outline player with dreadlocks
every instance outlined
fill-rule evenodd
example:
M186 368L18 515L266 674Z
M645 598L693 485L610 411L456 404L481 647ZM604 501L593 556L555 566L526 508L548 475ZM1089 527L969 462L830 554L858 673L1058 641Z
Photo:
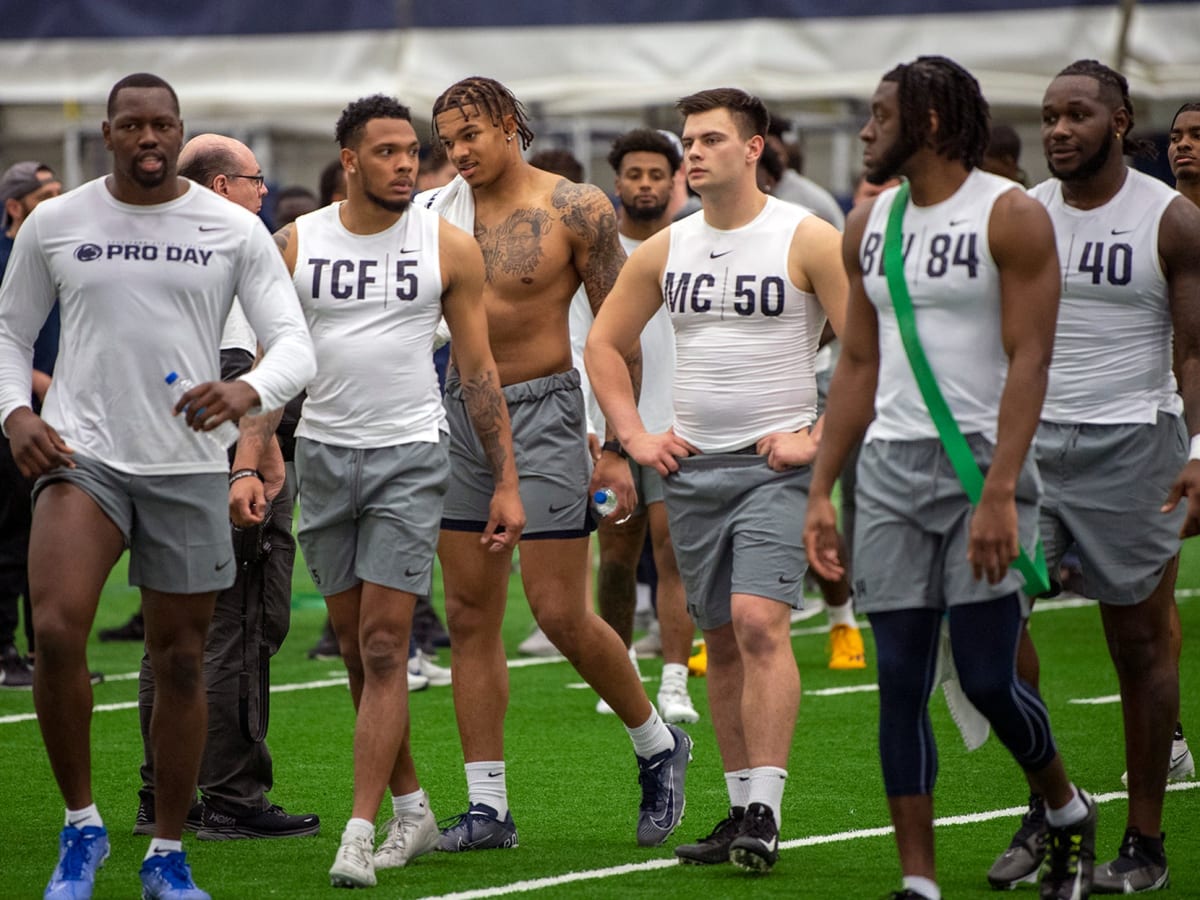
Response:
M1200 246L1200 209L1157 180L1130 168L1123 157L1149 151L1149 143L1131 137L1135 119L1126 78L1095 60L1080 60L1064 68L1047 87L1042 105L1042 139L1051 178L1030 191L1046 208L1055 226L1063 293L1049 383L1037 435L1038 462L1045 492L1039 531L1051 573L1073 545L1083 566L1076 592L1101 601L1101 618L1121 690L1129 800L1127 826L1117 859L1095 869L1096 893L1131 893L1166 888L1170 878L1160 830L1167 778L1188 777L1195 768L1177 723L1179 707L1178 645L1173 643L1174 591L1181 537L1200 531L1200 436L1193 437L1189 458L1188 434L1200 431ZM1040 798L1035 796L1016 836L989 876L998 887L1009 886L1038 863ZM1024 680L1036 685L1037 656L1027 641L1018 667Z
M886 74L871 100L871 117L860 133L867 179L877 184L899 175L909 180L851 211L842 247L851 287L842 354L831 383L825 430L810 489L805 535L811 566L828 579L842 575L831 489L853 444L866 433L858 468L855 569L856 607L870 617L877 648L880 701L879 741L884 781L903 873L903 887L891 897L941 899L934 866L933 810L936 752L928 711L944 618L962 689L1044 796L1050 809L1050 863L1041 884L1041 898L1076 898L1088 895L1096 820L1094 802L1067 779L1041 698L1016 680L1014 656L1027 605L1010 564L1034 544L1040 491L1030 447L1046 382L1058 302L1058 278L1050 219L1015 183L977 169L988 140L988 108L972 75L944 57L921 57ZM981 497L974 507L951 467L900 335L902 318L912 318L937 385L984 478ZM894 292L884 274L885 232L897 198L905 204L899 240L905 290Z
M512 420L514 449L527 523L521 542L521 573L526 595L540 628L625 724L634 745L643 790L636 838L641 845L657 845L665 841L682 816L684 779L692 741L680 728L663 723L648 698L619 636L586 605L585 591L589 534L592 529L588 488L612 487L620 501L612 519L623 519L637 507L632 477L619 443L608 441L592 474L579 373L573 366L568 321L572 297L581 283L597 313L624 262L613 205L601 190L533 167L520 154L533 138L524 108L504 86L491 78L471 77L452 86L434 103L434 129L461 178L443 190L450 197L469 188L471 204L457 203L444 214L463 218L482 248L485 265L484 297L491 343ZM446 498L439 551L443 566L448 623L453 647L453 688L468 785L470 808L442 833L440 849L453 851L517 846L517 832L508 806L502 729L508 696L507 669L501 631L512 552L493 553L478 537L486 522L492 479L466 422L459 377L453 366L446 381L446 405L451 431L451 481ZM628 357L631 373L640 384L640 349Z

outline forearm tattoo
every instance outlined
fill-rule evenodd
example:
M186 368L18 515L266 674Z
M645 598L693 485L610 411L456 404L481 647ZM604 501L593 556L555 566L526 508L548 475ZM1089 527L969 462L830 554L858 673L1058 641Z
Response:
M552 196L552 203L564 225L581 239L587 248L587 261L581 275L593 312L597 310L612 287L625 260L625 254L619 243L616 217L611 202L596 187L574 183L564 179L556 187Z
M293 223L289 223L273 235L276 245L281 252L285 252L288 245L291 239L294 227Z
M495 480L500 480L508 460L507 452L500 439L502 427L507 417L503 398L496 374L492 371L481 373L462 383L462 393L467 412L480 441Z
M628 354L623 357L629 372L632 385L635 403L640 401L640 394L642 386L643 358L639 340Z

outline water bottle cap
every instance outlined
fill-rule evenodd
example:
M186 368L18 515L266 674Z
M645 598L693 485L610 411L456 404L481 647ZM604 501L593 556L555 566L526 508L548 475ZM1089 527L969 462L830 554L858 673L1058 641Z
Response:
M604 504L608 499L608 489L596 491L593 498L594 502L598 504Z
M171 371L165 378L165 382L169 385L173 384L178 379L178 375L175 371Z

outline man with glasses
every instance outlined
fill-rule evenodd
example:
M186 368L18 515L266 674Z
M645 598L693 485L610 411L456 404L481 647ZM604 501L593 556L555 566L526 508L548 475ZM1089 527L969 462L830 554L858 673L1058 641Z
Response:
M249 479L263 481L271 512L260 527L233 530L238 575L233 586L219 593L205 644L204 671L208 704L208 732L198 782L203 802L191 807L185 826L203 840L311 836L320 832L318 815L291 815L264 796L273 784L272 758L265 741L266 722L265 689L258 674L280 646L290 626L291 579L296 547L291 533L292 487L285 478L284 459L275 441L255 461L242 458L230 483L231 508L250 494ZM267 191L258 161L250 148L238 141L218 134L202 134L189 141L180 152L178 173L257 215ZM143 658L139 682L139 707L144 749L140 795L134 834L152 835L155 827L154 769L149 730L156 686L148 657ZM251 370L259 343L236 298L221 337L221 378L228 382ZM250 690L239 690L242 673L250 674Z

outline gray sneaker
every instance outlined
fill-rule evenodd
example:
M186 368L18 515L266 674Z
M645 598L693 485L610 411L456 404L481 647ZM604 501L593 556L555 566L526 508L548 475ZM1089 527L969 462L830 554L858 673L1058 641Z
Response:
M1040 900L1080 900L1089 896L1092 887L1097 816L1097 807L1090 795L1080 789L1080 795L1087 808L1087 813L1081 821L1061 827L1048 827L1046 847L1046 863L1040 884Z
M1096 868L1093 877L1093 894L1128 894L1160 890L1168 887L1170 882L1169 871L1162 840L1154 840L1143 836L1136 827L1129 827L1126 832L1116 859Z
M504 820L500 820L495 809L485 804L471 803L467 812L454 817L446 822L441 832L437 849L446 852L454 852L484 849L506 849L519 847L517 831L510 810Z
M987 874L987 878L992 887L998 890L1010 889L1021 883L1035 883L1045 855L1047 828L1043 798L1031 794L1028 808L1023 816L1019 827L1006 850L997 858Z
M685 809L685 779L687 766L691 759L692 738L676 725L665 725L676 740L674 747L663 751L648 759L638 757L639 781L642 793L637 832L637 843L642 846L658 846L665 842L683 817Z

